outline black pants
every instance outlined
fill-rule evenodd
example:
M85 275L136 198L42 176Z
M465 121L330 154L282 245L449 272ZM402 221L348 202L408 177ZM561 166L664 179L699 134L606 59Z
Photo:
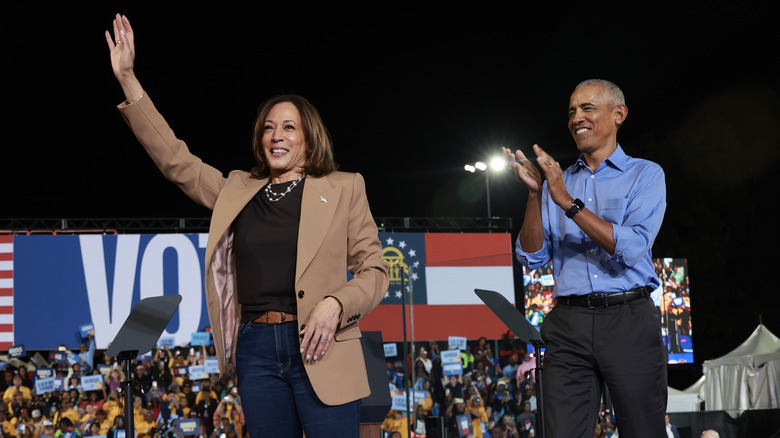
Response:
M620 438L665 437L665 414L667 399L667 355L661 334L661 324L650 298L641 298L630 302L601 309L563 305L556 306L545 319L540 330L545 346L543 368L543 402L546 438L592 437L598 417L602 384L606 383L614 407Z

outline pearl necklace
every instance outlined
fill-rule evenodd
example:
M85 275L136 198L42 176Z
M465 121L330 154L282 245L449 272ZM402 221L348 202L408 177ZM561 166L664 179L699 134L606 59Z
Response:
M287 194L292 191L305 176L305 172L291 183L283 193L278 193L274 192L271 188L271 183L267 184L264 190L267 197L269 201L273 202L277 202L283 198Z

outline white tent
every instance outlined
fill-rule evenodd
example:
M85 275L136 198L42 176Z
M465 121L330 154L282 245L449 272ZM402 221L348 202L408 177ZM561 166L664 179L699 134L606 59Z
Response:
M667 413L672 412L676 413L681 412L693 412L700 411L700 403L703 401L700 397L700 391L706 378L702 375L696 382L687 388L682 390L678 390L672 387L668 387Z
M738 347L720 358L703 361L704 382L700 394L705 403L705 410L724 410L735 416L747 409L773 409L780 408L780 339L769 331L763 324L759 324L752 334Z

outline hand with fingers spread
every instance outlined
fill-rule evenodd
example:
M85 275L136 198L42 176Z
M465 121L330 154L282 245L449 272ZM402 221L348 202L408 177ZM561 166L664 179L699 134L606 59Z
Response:
M300 351L304 358L304 362L316 361L321 358L327 352L328 348L334 341L334 336L339 323L342 310L341 304L335 297L327 297L316 305L308 321L305 326L301 331Z

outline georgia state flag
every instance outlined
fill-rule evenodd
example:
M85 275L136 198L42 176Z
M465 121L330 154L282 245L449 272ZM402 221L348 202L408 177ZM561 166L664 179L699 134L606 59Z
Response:
M463 336L473 340L483 336L489 338L499 338L509 330L476 295L473 289L484 289L496 291L505 296L510 303L515 303L515 288L512 267L512 240L508 233L386 233L380 232L379 237L383 246L383 258L389 265L390 284L381 304L372 312L360 320L361 330L382 331L384 341L403 341L403 316L402 307L406 309L407 333L414 333L414 339L445 340L450 336Z

